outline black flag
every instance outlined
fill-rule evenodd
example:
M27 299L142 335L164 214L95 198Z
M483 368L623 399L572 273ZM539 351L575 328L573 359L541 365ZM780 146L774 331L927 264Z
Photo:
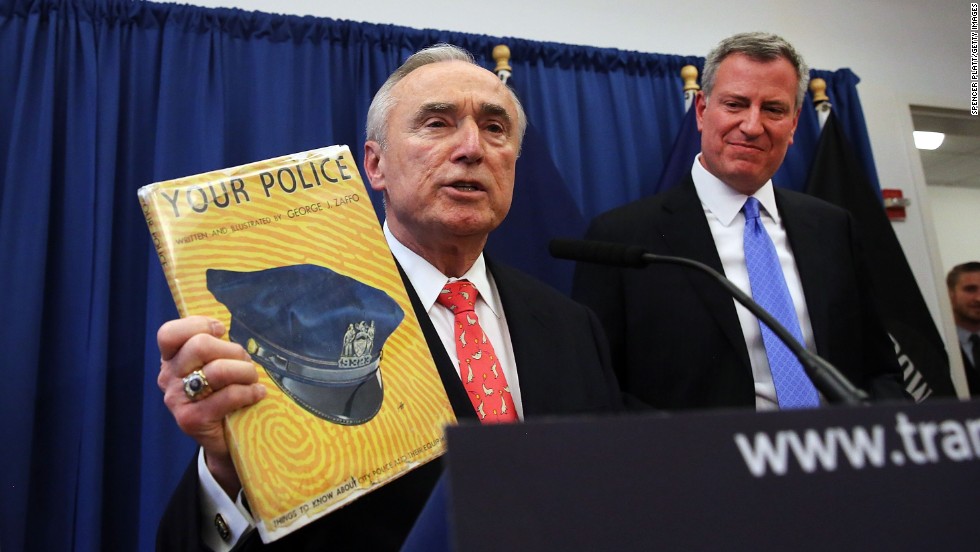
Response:
M903 372L907 391L918 401L934 396L956 396L950 375L947 352L895 233L881 203L849 144L835 115L832 111L823 128L806 187L806 192L847 209L855 219L873 284L872 288L883 322L893 341Z

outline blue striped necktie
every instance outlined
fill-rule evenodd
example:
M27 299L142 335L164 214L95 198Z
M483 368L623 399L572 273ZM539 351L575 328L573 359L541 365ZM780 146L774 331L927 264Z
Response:
M752 297L799 341L803 343L802 333L793 303L773 244L760 219L760 204L756 198L749 197L743 207L745 222L743 244ZM816 390L796 357L765 324L759 321L760 326L779 405L783 409L815 407L819 405L819 398Z

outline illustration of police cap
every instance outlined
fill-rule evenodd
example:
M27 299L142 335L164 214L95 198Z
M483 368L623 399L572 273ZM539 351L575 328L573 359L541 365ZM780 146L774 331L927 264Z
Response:
M230 340L242 345L287 395L311 413L335 423L349 425L365 423L374 417L380 409L383 398L383 386L379 366L383 344L405 316L402 309L387 293L321 266L303 264L250 272L209 269L206 274L208 290L231 312Z

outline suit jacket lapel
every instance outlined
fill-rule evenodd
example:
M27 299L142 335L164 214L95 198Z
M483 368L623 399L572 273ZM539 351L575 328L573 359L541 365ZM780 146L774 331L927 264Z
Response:
M541 414L535 407L536 403L533 398L547 391L547 382L542 380L545 372L531 367L548 365L547 348L542 347L542 341L549 339L546 327L532 295L526 293L519 278L511 278L507 269L498 265L488 258L487 265L494 279L506 317L513 351L518 371L522 400L522 407L525 418Z
M672 255L698 260L724 275L724 270L706 219L703 208L689 173L687 178L664 199L663 206L666 215L662 226L653 231L661 235ZM715 319L746 367L750 367L747 350L732 298L716 281L707 282L708 276L693 269L685 269L686 275L707 309Z
M799 205L797 197L779 188L775 188L777 204L799 274L815 343L820 354L820 344L826 340L831 330L830 314L822 305L826 304L825 291L833 288L833 283L828 280L830 272L825 267L832 266L833 260L822 257L820 242L824 234L821 230L821 222L810 209Z
M424 337L428 346L454 412L458 419L477 419L476 414L463 386L454 363L445 350L441 340L415 291L403 269L396 260L396 264L418 320Z

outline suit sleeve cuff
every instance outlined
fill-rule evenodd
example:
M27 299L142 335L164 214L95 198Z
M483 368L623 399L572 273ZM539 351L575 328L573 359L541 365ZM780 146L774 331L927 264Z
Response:
M228 552L245 536L254 529L254 521L243 501L243 493L240 491L233 502L216 481L208 469L206 463L203 448L199 450L197 468L200 485L201 516L200 523L202 539L207 546L216 552Z

